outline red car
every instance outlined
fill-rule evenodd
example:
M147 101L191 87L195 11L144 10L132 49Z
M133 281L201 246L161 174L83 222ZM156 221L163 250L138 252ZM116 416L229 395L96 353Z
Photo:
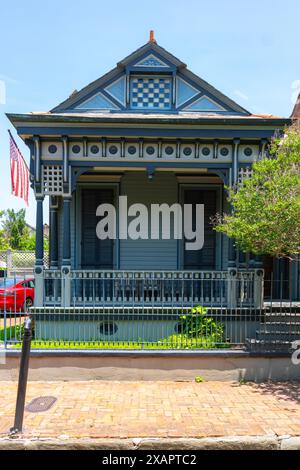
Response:
M32 306L34 301L34 278L18 279L4 278L0 278L0 311L17 312L21 311L26 312L28 308Z

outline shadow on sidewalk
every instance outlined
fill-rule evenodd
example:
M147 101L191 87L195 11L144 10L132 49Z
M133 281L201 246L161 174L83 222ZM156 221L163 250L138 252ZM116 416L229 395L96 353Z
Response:
M296 382L267 382L259 384L249 382L247 385L253 387L254 391L260 394L268 395L272 395L280 400L287 401L292 401L295 403L300 404L300 382Z

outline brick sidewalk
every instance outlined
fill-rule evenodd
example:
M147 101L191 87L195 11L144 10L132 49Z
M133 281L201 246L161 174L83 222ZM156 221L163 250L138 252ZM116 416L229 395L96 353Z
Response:
M90 437L95 438L115 438L146 437L169 438L183 437L270 436L300 435L300 393L299 384L252 384L242 385L224 382L207 382L198 384L193 382L140 382L91 381L87 382L32 382L28 384L26 403L39 396L55 396L58 400L49 411L35 413L25 412L24 425L24 437L55 437L68 436L72 438ZM4 437L13 423L17 384L13 382L0 382L0 437Z

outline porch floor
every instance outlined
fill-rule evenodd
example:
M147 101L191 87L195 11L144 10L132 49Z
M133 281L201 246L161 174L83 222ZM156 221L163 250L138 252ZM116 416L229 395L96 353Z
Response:
M190 307L187 305L164 305L152 303L136 304L134 303L129 305L123 304L112 304L108 302L102 303L98 305L91 302L87 302L83 304L65 307L58 304L45 305L40 307L32 307L30 310L32 314L37 313L66 312L65 313L108 313L112 311L112 307L116 311L132 313L142 311L149 312L159 311L161 315L162 313L181 312ZM288 312L291 310L295 313L300 313L300 302L296 301L284 301L277 300L273 301L265 301L261 308L255 308L248 305L239 305L235 308L229 308L225 306L205 306L210 314L222 312L223 315L234 312L236 313L241 312L262 313L270 310L280 312L282 309ZM200 304L193 304L190 308L200 305Z

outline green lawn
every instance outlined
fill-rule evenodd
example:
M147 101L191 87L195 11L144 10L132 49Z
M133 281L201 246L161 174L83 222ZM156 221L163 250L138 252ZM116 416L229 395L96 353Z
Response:
M213 342L209 339L193 338L188 339L186 338L182 338L180 334L176 339L174 336L154 342L132 341L89 341L41 340L33 340L31 344L31 349L76 349L74 350L83 349L104 349L121 350L125 349L136 350L148 349L157 350L204 349L211 349L230 348L230 344L226 343L218 343ZM21 348L21 343L18 343L12 346L16 348Z
M31 349L104 349L121 350L125 349L140 350L144 349L169 350L192 349L209 349L230 348L230 344L226 343L218 343L209 338L188 338L184 335L177 334L179 335L173 335L155 342L131 341L77 341L55 340L37 340L33 339L31 343ZM6 336L7 340L15 341L20 339L20 327L18 326L6 327L7 332ZM21 348L21 341L11 345L12 348ZM0 331L0 341L4 341L4 327Z

